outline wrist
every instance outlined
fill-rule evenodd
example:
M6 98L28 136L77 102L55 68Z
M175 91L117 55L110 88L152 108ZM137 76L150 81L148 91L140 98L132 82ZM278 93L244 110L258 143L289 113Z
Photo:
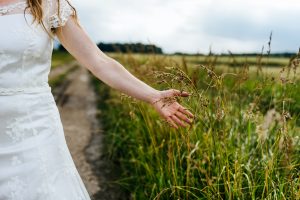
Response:
M155 89L149 94L147 101L146 99L146 102L152 105L156 103L160 98L160 91Z

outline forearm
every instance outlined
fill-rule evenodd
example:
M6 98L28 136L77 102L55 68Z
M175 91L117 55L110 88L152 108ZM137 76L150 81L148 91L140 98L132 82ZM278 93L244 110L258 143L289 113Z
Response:
M165 102L159 100L166 98L171 98L177 96L188 96L188 93L173 89L162 91L157 90L151 87L134 76L119 63L103 53L89 37L82 27L77 24L74 20L68 20L66 24L62 27L57 28L56 31L57 36L65 48L85 67L99 79L113 88L119 90L119 91L135 98L146 102L153 103L154 107L160 114L163 117L177 129L175 122L183 126L186 126L179 120L181 119L189 123L191 122L185 115L194 116L186 110L186 109L176 102L173 102L165 106Z
M157 97L159 91L153 88L137 78L133 75L117 61L107 56L104 60L99 54L99 58L94 58L95 62L93 63L90 71L99 79L111 87L123 93L133 97L140 100L150 103Z
M88 36L82 27L76 25L73 20L69 20L65 26L57 30L57 35L64 46L81 64L94 74L97 78L101 80L105 83L113 88L118 90L123 93L131 96L137 99L147 102L154 102L152 101L158 97L159 91L151 87L134 76L121 65L121 64L104 54Z

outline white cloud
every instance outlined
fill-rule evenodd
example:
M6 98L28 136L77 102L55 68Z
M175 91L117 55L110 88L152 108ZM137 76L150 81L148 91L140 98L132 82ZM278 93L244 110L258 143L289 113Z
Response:
M295 0L225 0L163 0L109 0L90 0L86 1L78 0L72 0L78 11L80 19L82 24L95 42L142 42L146 43L150 41L160 46L167 52L181 51L190 52L207 52L211 44L214 51L219 52L230 50L234 52L243 52L260 51L262 46L267 42L270 31L273 30L274 34L273 43L273 51L296 51L300 43L300 38L298 34L300 31L300 26L296 24L300 16L300 4Z

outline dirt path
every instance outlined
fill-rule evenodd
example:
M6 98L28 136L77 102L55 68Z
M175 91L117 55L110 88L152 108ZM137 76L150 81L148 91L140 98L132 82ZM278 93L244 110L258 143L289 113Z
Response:
M96 97L93 88L90 83L90 77L87 69L78 65L77 69L68 74L59 87L54 88L53 92L57 103L64 129L66 141L77 169L90 195L92 200L118 200L125 199L120 187L110 183L118 178L118 171L110 161L104 158L103 153L103 141L104 135L101 127L101 123L97 117ZM69 68L73 65L77 65L78 64L73 62L64 68ZM65 73L66 69L63 69L61 73ZM60 75L60 73L56 73L56 77Z
M76 71L73 72L68 76L66 81L70 81L66 89L63 94L64 101L62 103L58 103L58 105L65 133L66 140L72 156L76 166L85 184L91 197L101 189L99 188L97 178L93 173L91 166L87 161L85 156L84 151L90 140L92 136L92 131L93 125L91 120L95 117L95 111L97 110L95 106L95 98L94 93L91 87L89 86L87 70L83 67L79 67Z
M53 69L51 69L51 73L49 75L49 79L55 78L56 77L66 72L75 65L77 65L77 62L75 61L71 61L73 62L67 63L63 65L58 66Z

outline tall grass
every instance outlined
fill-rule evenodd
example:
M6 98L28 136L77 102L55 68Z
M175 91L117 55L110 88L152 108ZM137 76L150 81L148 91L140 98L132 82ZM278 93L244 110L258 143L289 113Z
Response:
M186 99L178 99L183 105L191 110L196 116L194 123L191 127L175 130L169 127L149 105L138 101L109 88L94 78L95 89L99 94L99 107L102 111L100 116L104 124L107 143L107 155L121 166L122 174L117 183L122 185L128 192L131 200L151 199L254 199L300 199L300 122L299 118L300 108L299 80L297 76L300 55L291 58L290 62L283 65L279 74L266 74L263 70L251 71L248 63L240 64L236 67L218 67L218 57L210 55L204 58L193 57L193 62L187 62L187 58L183 57L179 59L168 56L136 56L129 54L115 54L114 57L131 71L136 76L158 89L176 88L190 92L192 95ZM257 68L262 66L257 64Z

